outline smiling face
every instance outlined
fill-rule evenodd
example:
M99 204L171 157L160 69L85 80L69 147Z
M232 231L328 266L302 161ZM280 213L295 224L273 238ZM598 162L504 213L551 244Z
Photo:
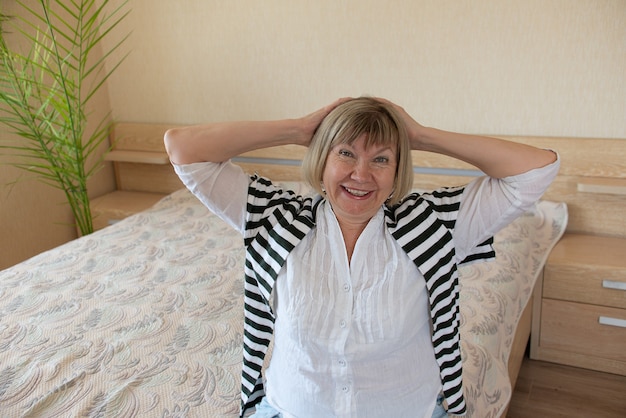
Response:
M322 178L322 182L325 189L327 198L331 205L340 225L364 226L376 213L393 192L395 182L397 162L397 151L395 145L367 144L367 134L363 134L351 143L339 143L331 148L327 158Z
M352 191L350 198L353 209L344 211L353 215L365 210L365 205L375 201L373 213L384 203L389 206L398 205L410 191L413 181L413 175L411 151L409 140L402 118L391 105L367 96L350 100L338 106L327 115L318 128L310 143L302 162L303 179L319 193L327 195L337 212L343 211L343 204L346 199L340 198L342 191ZM355 165L356 161L368 161L370 171L366 174L371 178L364 181L358 178L363 176L357 173L350 181L346 180L347 174L339 175L349 170L345 166ZM383 149L390 150L389 164L384 164L384 156L375 155ZM392 177L393 186L386 186L388 193L382 191L382 185ZM342 181L347 188L331 190L331 186ZM325 187L329 192L324 192L321 187L322 183L328 183ZM374 183L374 187L369 191L366 183ZM382 172L386 173L385 182L380 179ZM393 189L392 199L386 200ZM389 165L395 164L395 168L389 170ZM364 215L369 220L370 215Z

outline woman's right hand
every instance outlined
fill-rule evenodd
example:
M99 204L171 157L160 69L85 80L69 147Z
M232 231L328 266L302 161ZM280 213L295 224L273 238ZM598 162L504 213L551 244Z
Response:
M302 127L302 131L297 141L298 145L306 146L308 147L317 129L326 116L334 109L338 106L352 99L351 97L337 99L337 100L299 119Z

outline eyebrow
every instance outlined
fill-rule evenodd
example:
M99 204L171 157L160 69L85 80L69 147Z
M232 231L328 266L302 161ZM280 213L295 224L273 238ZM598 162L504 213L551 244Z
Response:
M378 153L388 151L392 153L394 153L394 152L391 145L386 145L376 151ZM338 148L344 146L351 147L349 148L355 149L354 144L349 143L347 142L343 142L345 143L340 143L332 147L333 148ZM379 145L374 144L371 144L367 149L373 149Z
M386 152L389 152L394 155L396 155L396 154L393 150L391 146L387 146L385 147L380 149L375 152L378 154Z

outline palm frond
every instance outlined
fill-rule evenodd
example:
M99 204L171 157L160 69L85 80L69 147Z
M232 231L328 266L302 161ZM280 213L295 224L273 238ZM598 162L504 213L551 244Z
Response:
M104 156L97 155L107 138L110 125L110 113L95 123L96 127L90 135L85 133L89 116L87 112L90 101L119 66L126 56L111 64L110 59L126 40L128 35L105 51L96 50L105 37L110 36L128 14L125 1L107 14L109 0L40 0L36 6L17 0L22 12L15 18L18 24L11 26L31 47L26 54L9 49L0 26L0 122L21 138L18 142L0 142L0 151L4 150L14 166L33 173L46 183L63 190L75 216L77 225L84 235L93 231L86 185L89 178L101 167ZM94 57L95 51L102 55ZM5 23L0 17L0 24Z

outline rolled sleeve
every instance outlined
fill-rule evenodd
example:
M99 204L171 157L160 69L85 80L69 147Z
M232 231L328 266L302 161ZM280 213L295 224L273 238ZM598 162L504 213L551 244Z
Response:
M498 179L487 177L480 177L471 182L465 189L454 232L454 237L458 260L463 260L471 249L496 233L533 206L543 195L557 175L560 165L560 159L557 153L556 161L543 167L534 169L518 175Z
M210 210L242 234L245 227L245 212L247 197L247 191L249 183L249 178L240 167L230 162L217 163L204 162L182 165L173 164L175 171L185 186Z

